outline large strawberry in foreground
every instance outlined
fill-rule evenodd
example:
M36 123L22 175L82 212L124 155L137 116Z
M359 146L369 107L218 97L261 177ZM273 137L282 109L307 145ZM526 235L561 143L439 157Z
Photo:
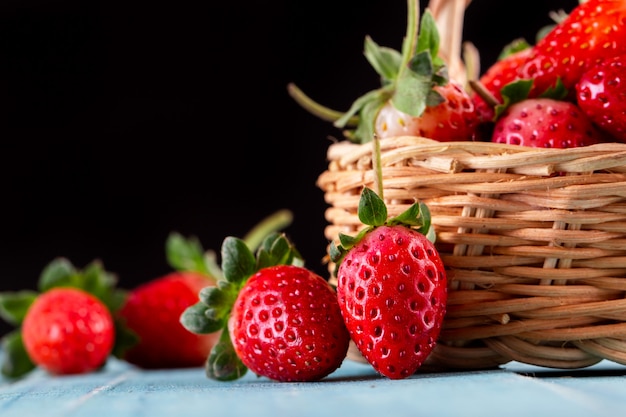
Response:
M322 277L303 267L291 265L280 265L261 269L247 280L235 301L228 325L231 339L238 355L246 366L257 374L279 381L308 381L319 380L338 368L345 358L350 340L342 319L335 291Z
M349 337L339 310L334 289L321 277L306 269L300 256L284 234L267 236L255 255L243 241L234 237L226 237L221 249L223 276L215 287L204 288L199 295L200 301L185 311L181 318L182 323L188 330L200 334L221 331L220 341L209 354L206 371L209 378L224 381L239 379L250 369L256 374L278 381L311 381L321 379L339 367L346 355L349 343Z
M447 304L447 279L444 265L433 243L427 236L430 230L429 212L423 204L416 203L400 216L387 220L387 211L384 201L370 189L364 188L359 206L359 219L368 226L355 237L340 235L341 246L331 245L331 259L336 262L337 290L340 308L351 337L364 358L381 374L391 379L403 379L415 373L434 349L442 326Z

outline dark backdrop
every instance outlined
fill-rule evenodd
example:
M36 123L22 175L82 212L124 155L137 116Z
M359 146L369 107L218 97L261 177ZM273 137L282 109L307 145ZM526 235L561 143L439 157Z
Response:
M120 286L128 288L169 272L163 245L170 231L198 237L205 248L217 249L226 235L243 236L257 221L281 208L291 209L296 217L287 231L314 271L327 274L321 262L326 247L323 193L315 185L316 178L326 167L325 153L331 137L339 134L330 124L311 116L292 101L286 93L287 82L294 81L319 102L345 110L357 96L379 85L377 77L361 53L366 33L380 44L399 49L405 29L407 4L403 1L322 0L308 3L290 0L217 2L196 0L162 1L3 0L0 4L0 243L0 291L34 288L42 268L55 257L64 256L80 267L99 258L107 270L118 274ZM513 37L523 36L530 40L541 26L550 22L548 12L562 7L569 11L577 0L507 2L499 0L474 0L468 9L464 35L480 49L485 67ZM0 323L0 335L9 327Z

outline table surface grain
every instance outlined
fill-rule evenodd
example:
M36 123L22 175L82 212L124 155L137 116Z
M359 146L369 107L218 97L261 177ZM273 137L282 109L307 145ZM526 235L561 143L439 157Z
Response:
M626 413L626 366L606 361L581 370L557 370L537 367L513 362L493 370L434 373L418 373L404 380L392 380L379 376L368 365L346 360L338 370L321 381L305 383L280 383L249 373L238 381L222 382L207 379L202 368L146 371L112 358L101 371L85 375L51 376L38 369L21 379L12 381L0 378L0 417L56 416L63 417L85 416L94 417L173 417L248 416L252 417L299 416L420 417L453 416L457 417L516 416L534 417L545 416L592 417L605 416L620 417Z

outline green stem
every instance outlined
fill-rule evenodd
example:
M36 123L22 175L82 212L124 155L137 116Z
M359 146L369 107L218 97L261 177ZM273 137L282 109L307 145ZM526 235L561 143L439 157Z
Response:
M290 210L282 209L267 217L250 230L244 237L243 240L250 249L250 250L254 252L268 235L284 228L290 225L293 220L293 214Z
M344 113L326 107L316 102L309 97L299 88L293 83L289 83L287 87L289 95L303 108L312 114L326 121L334 122L344 116ZM357 116L352 116L345 125L357 126L359 120Z
M382 168L381 155L380 140L375 134L373 141L373 161L375 177L375 181L378 195L381 199L384 199L383 190L383 179Z
M408 6L407 28L402 50L402 65L400 66L399 73L397 78L399 79L402 73L407 70L410 60L415 54L417 47L419 27L420 6L418 0L407 0Z

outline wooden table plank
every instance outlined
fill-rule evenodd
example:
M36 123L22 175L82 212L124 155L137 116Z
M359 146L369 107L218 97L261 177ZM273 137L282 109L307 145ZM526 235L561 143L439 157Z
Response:
M39 370L18 381L0 380L0 417L73 417L77 416L100 417L169 417L248 416L261 417L280 416L327 417L337 416L382 417L450 416L477 417L508 415L529 417L565 415L569 417L614 416L626 413L626 368L612 363L602 363L579 372L554 371L518 364L509 364L503 369L469 372L422 373L403 380L390 380L379 376L367 365L345 361L341 368L322 381L311 383L278 383L249 373L239 381L220 382L207 379L202 368L150 371L140 370L113 358L101 372L84 375L53 377Z

